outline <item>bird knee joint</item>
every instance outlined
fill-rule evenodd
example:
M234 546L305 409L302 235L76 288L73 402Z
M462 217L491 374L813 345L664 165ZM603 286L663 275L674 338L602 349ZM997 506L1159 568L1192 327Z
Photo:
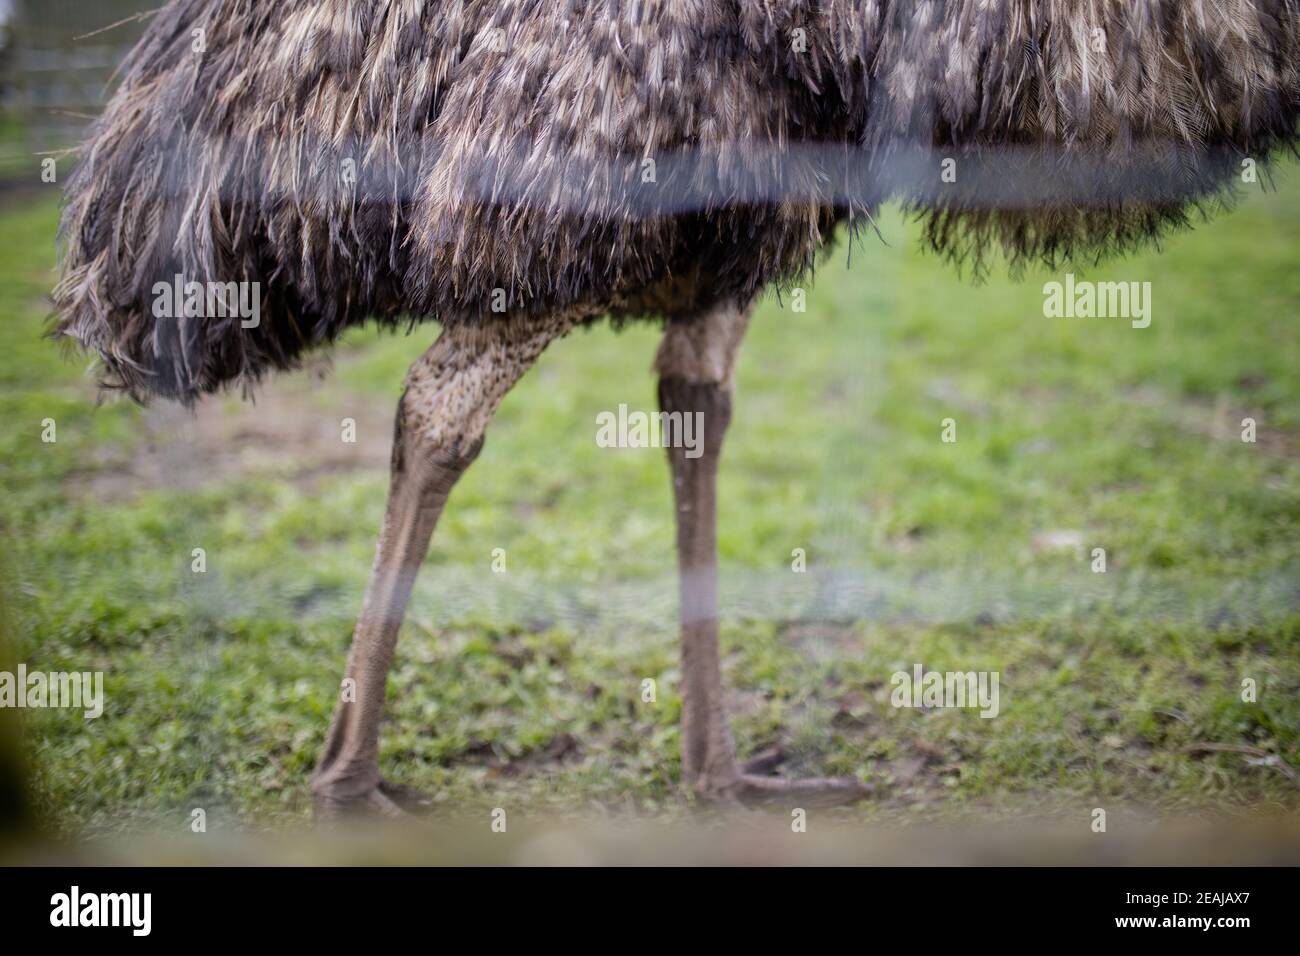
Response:
M484 442L483 429L472 427L473 423L438 414L436 409L415 407L405 394L397 412L392 465L394 472L418 472L422 479L436 486L448 488L477 458Z

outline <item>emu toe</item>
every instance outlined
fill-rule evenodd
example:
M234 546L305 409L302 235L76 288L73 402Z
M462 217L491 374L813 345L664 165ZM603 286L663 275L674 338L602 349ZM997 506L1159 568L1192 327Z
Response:
M358 795L348 795L319 790L314 797L314 814L317 820L323 822L372 819L385 820L411 820L429 813L434 805L431 796L416 789L382 780L374 789Z

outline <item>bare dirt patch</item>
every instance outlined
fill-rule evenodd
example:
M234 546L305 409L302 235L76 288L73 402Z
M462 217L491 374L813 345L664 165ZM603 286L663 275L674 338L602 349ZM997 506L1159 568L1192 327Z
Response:
M380 474L386 470L390 453L395 399L358 394L334 386L326 379L330 366L321 361L299 372L265 382L250 402L233 395L210 398L190 410L162 403L146 410L140 421L142 440L129 447L103 446L82 467L68 476L65 486L70 496L106 502L122 502L159 489L192 489L237 478L272 477L308 486L323 476L365 470Z
M1257 420L1256 444L1268 454L1291 459L1300 458L1300 435L1289 429L1275 426L1256 410L1245 407L1235 407L1222 398L1212 402L1205 398L1183 398L1178 401L1172 400L1166 393L1151 387L1138 387L1129 391L1133 401L1146 405L1165 409L1174 425L1182 430L1218 441L1242 442L1243 420L1249 418Z

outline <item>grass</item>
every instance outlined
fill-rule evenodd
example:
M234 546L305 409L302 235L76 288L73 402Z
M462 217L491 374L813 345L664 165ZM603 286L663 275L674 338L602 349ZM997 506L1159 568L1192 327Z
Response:
M890 214L846 264L843 247L823 262L804 315L772 297L761 303L744 349L721 483L723 637L736 740L745 754L780 744L790 773L853 773L880 785L881 798L837 814L870 821L1009 818L1033 810L1088 822L1091 807L1131 806L1157 813L1295 811L1300 791L1269 759L1300 767L1300 445L1300 169L1287 168L1280 192L1253 194L1240 210L1150 252L1080 277L1152 282L1153 325L1136 331L1125 320L1043 318L1042 274L972 286L917 250L915 227ZM108 705L97 722L63 709L22 712L37 807L58 832L82 834L188 827L190 807L205 807L211 827L281 827L310 815L307 782L331 712L384 501L386 421L406 367L433 338L351 334L325 384L302 374L275 384L257 410L226 399L208 414L233 424L216 440L175 412L96 404L84 371L39 337L52 271L56 204L49 198L0 211L0 473L9 601L18 657L34 670L104 670ZM595 415L620 404L653 409L655 328L581 332L553 348L503 404L478 463L457 488L425 564L390 681L381 763L390 778L436 792L447 813L498 806L580 815L627 808L672 819L690 809L679 780L673 528L663 452L596 448ZM889 675L919 662L929 669L998 671L1002 712L894 710ZM253 461L241 436L275 419L290 437L335 429L345 415L360 422L377 467L328 465L329 444L269 446ZM1253 747L1265 755L1186 753L1200 742ZM1258 442L1240 441L1242 418L1257 419ZM506 549L507 574L490 572L493 548ZM942 419L956 420L957 442L940 441ZM807 552L807 574L790 570L795 548ZM40 441L45 418L56 420L57 443ZM643 680L657 681L657 702L641 702ZM206 549L207 572L190 571L196 547ZM1106 549L1106 573L1091 571L1095 547ZM1258 701L1242 701L1242 679L1256 681ZM292 420L274 397L297 395ZM140 471L143 460L163 462L161 477Z

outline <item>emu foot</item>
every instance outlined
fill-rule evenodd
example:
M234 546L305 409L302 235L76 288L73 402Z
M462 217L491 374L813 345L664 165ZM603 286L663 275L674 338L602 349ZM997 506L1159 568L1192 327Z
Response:
M872 787L852 777L824 778L802 778L788 779L780 777L742 774L735 787L735 798L745 804L768 804L798 802L807 806L822 807L851 804L872 796L875 791Z
M432 807L433 801L428 795L413 788L381 780L374 788L359 794L348 794L325 788L317 791L314 796L314 811L316 819L327 822L331 821L367 819L376 820L411 820L428 813Z
M745 804L769 804L796 801L811 806L822 807L850 804L874 796L874 788L852 777L788 779L770 775L784 762L785 755L779 747L774 747L756 754L743 764L735 792L736 799Z
M740 804L744 805L783 804L795 801L806 806L825 807L855 803L874 795L875 788L852 777L789 779L770 775L784 760L784 753L773 747L754 756L731 772L719 777L704 776L692 783L692 791L704 802L712 804Z

